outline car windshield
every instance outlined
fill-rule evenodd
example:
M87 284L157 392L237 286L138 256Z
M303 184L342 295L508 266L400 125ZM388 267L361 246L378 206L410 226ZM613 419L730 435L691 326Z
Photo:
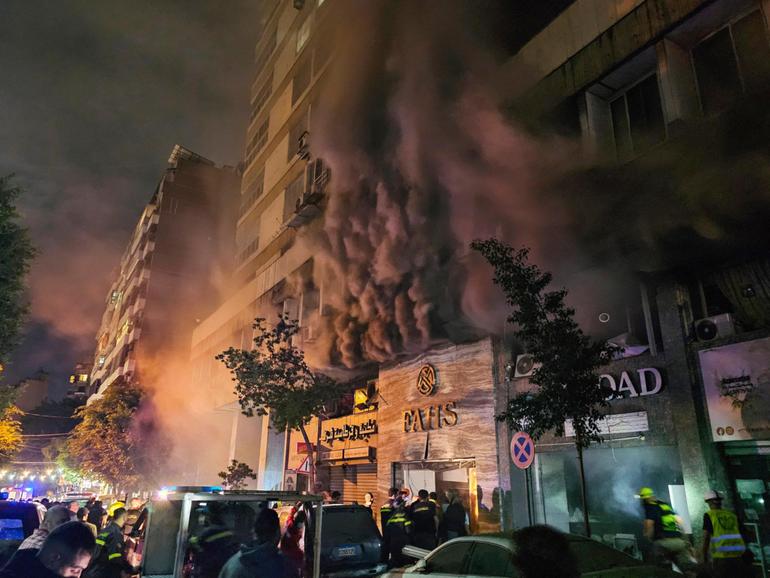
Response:
M595 541L587 539L576 539L570 541L570 546L577 559L579 568L582 573L592 572L604 569L623 567L638 566L643 563L615 549Z
M374 536L378 536L378 531L371 514L368 510L361 508L332 506L324 509L324 516L322 530L322 539L325 544L355 543L367 540Z

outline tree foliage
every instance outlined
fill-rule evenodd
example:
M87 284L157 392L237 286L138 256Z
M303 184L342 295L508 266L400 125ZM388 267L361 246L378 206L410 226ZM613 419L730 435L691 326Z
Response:
M82 420L73 430L69 438L65 451L68 460L81 471L111 484L126 487L146 487L147 476L151 473L146 470L146 458L151 453L157 455L161 453L160 449L147 442L135 426L137 413L142 403L143 391L135 385L126 383L116 383L107 388L103 396L77 410L76 416Z
M247 479L257 480L257 473L247 464L233 459L228 467L226 471L220 471L217 475L221 478L226 489L233 490L239 490L245 488Z
M15 203L22 191L19 187L12 184L12 176L0 177L0 364L6 361L9 354L18 343L20 337L22 324L27 311L27 304L24 297L25 285L25 278L34 255L34 251L26 228L19 224L19 217Z
M21 411L13 405L9 405L0 411L0 465L9 462L21 450L22 444L22 428L20 419Z
M254 340L254 348L250 350L230 348L216 357L231 371L235 385L235 391L244 414L248 416L269 414L274 427L278 430L303 428L312 418L322 412L326 406L342 395L344 386L326 375L313 371L305 361L304 352L293 344L293 338L299 331L298 323L282 315L275 327L269 328L264 318L256 318L253 326L257 334Z
M579 449L589 446L592 441L601 441L597 420L602 418L601 409L607 406L613 390L599 382L599 369L610 361L616 348L604 342L598 342L585 335L574 319L574 310L565 304L566 289L551 290L552 275L529 263L529 250L525 248L516 250L494 238L484 241L475 241L471 244L494 268L494 282L501 288L512 311L508 320L514 327L514 334L522 343L538 365L529 380L534 386L531 391L518 393L509 402L505 412L499 415L498 419L507 421L511 428L525 430L536 440L549 431L563 436L565 421L570 420L574 428Z

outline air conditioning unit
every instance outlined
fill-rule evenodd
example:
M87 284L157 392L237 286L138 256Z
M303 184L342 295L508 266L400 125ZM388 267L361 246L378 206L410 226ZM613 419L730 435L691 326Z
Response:
M697 340L701 342L709 342L721 338L735 334L735 324L731 315L726 313L694 321L694 329Z
M534 371L540 364L535 363L534 358L531 354L521 354L517 356L514 371L514 378L522 378L531 376Z

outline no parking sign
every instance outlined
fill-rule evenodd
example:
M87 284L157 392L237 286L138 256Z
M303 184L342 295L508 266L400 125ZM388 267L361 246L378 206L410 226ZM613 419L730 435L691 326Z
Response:
M521 469L525 469L529 468L533 461L535 456L535 446L533 441L527 432L515 432L512 437L510 449L512 461L517 468Z

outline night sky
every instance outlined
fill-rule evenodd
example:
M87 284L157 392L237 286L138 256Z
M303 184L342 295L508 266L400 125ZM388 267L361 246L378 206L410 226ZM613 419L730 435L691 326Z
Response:
M106 293L119 258L144 204L150 199L174 144L180 144L219 163L235 165L241 157L248 109L253 47L259 32L260 2L253 0L135 0L131 2L80 0L2 0L0 12L0 174L14 173L26 192L20 207L39 253L29 278L31 311L25 339L9 365L5 379L12 382L43 368L52 374L55 395L64 391L66 376L77 360L91 360Z

